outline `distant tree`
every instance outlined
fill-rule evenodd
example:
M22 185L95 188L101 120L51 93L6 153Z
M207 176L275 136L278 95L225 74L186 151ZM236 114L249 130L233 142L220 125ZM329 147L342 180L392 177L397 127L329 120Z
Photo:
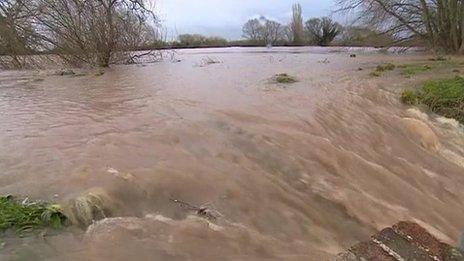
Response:
M320 46L326 46L330 44L335 38L338 35L342 32L342 26L336 22L332 21L329 17L324 17L322 18L314 18L307 21L305 25L305 30L311 41Z
M243 37L253 42L257 43L261 41L262 33L262 25L259 19L250 19L243 27L242 29L243 33Z
M291 31L293 36L292 35L292 40L293 44L298 44L296 45L303 44L304 42L304 31L303 18L301 5L298 3L293 5L292 10L292 20L290 24Z
M276 44L284 39L284 27L279 23L275 21L270 20L263 16L258 19L250 19L243 27L243 36L251 42L255 44L263 44L261 45L270 44Z
M226 39L219 37L207 37L203 35L199 34L183 34L178 36L179 43L181 46L192 47L196 47L217 46L225 46L229 43Z
M284 27L279 23L275 21L270 20L266 20L263 31L264 33L264 40L266 44L270 44L274 45L276 44L284 38Z
M388 46L394 43L396 41L392 35L386 33L382 34L376 31L364 26L346 26L341 34L339 43L342 45L351 46L360 46L381 47Z

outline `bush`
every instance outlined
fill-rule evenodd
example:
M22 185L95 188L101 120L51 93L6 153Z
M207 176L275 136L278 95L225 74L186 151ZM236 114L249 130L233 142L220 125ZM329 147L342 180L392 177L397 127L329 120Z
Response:
M456 78L451 78L439 80L429 81L425 83L422 89L417 92L407 90L402 93L401 100L407 104L416 104L418 103L426 105L432 111L443 116L456 119L462 123L464 123L464 78L460 77L454 77Z

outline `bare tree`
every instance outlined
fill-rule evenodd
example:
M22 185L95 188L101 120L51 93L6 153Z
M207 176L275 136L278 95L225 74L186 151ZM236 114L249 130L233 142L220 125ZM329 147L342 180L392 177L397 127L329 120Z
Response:
M140 0L35 0L35 9L41 11L35 18L36 26L39 30L43 41L48 48L61 55L65 60L74 65L87 64L107 67L116 57L121 58L122 54L130 55L128 51L132 51L146 44L150 37L154 35L148 23L155 22L155 18L146 1ZM129 56L124 58L130 60Z
M274 45L276 44L284 38L284 27L279 23L275 21L269 20L266 19L266 21L264 25L264 40L266 44L270 44Z
M259 43L261 41L262 31L262 25L259 19L250 19L243 27L242 29L243 33L243 37L255 43Z
M307 21L305 25L305 29L308 36L311 41L320 46L326 46L330 44L334 40L336 36L340 34L342 30L342 26L328 17L321 18L314 18Z
M243 36L253 43L258 44L271 44L273 45L283 40L285 36L284 33L285 28L278 22L270 20L263 16L258 19L250 19L243 27Z
M1 59L2 67L12 67L18 69L23 68L25 64L24 55L32 53L37 39L34 28L32 26L32 20L34 16L34 13L29 11L27 7L27 2L22 0L2 0L0 3L0 55L8 55L8 60Z
M292 10L292 20L290 24L290 26L293 36L293 40L292 38L293 43L298 45L304 43L304 31L303 18L301 5L298 3L293 5Z
M388 34L380 34L376 31L364 26L346 26L341 34L340 44L344 45L355 46L360 46L381 47L388 46L395 42L394 38Z
M370 26L374 27L383 33L387 33L395 36L397 42L402 42L414 39L419 39L435 50L450 52L459 52L464 53L464 0L338 0L338 3L341 7L340 11L356 11L359 20Z

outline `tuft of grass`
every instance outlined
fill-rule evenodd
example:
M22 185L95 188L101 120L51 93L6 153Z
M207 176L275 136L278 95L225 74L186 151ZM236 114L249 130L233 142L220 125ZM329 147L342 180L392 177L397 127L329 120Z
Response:
M432 111L438 114L449 118L453 118L464 124L464 78L457 76L458 77L430 81L426 82L422 88L416 92L409 90L404 91L401 96L401 100L405 103L410 105L419 104L424 104Z
M409 105L416 105L418 102L418 95L415 91L411 90L404 90L401 95L401 98L400 98L403 103Z
M30 202L26 199L22 201L17 200L10 196L0 197L0 230L5 231L10 229L14 229L19 233L28 232L38 228L51 227L55 229L59 229L66 224L67 219L59 205L55 205L39 202Z
M438 56L434 58L430 58L429 61L447 61L448 59L446 57L442 56Z
M393 71L396 67L395 65L391 63L388 63L383 65L379 65L376 67L376 71L378 72Z
M402 71L402 76L403 74L406 78L410 78L418 73L422 72L426 72L432 70L432 66L428 65L403 65L402 67L401 65Z
M291 76L286 73L280 73L282 74L277 74L275 77L276 82L284 84L296 83L297 81L297 79L295 77Z
M388 64L378 65L375 69L375 70L370 73L370 76L374 77L378 77L382 76L382 73L387 71L391 71L395 70L396 67L397 66L391 63L386 63Z

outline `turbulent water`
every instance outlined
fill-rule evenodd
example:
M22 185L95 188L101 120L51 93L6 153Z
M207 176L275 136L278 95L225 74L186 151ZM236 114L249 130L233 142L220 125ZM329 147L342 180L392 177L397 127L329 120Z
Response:
M326 260L359 241L364 241L378 230L402 220L416 221L447 242L456 244L464 225L464 131L455 121L428 115L400 104L397 95L403 85L416 83L418 79L405 80L394 72L377 80L369 77L369 68L383 61L401 63L424 59L418 55L359 54L357 58L350 58L347 52L302 48L179 50L175 59L144 66L115 66L101 76L55 76L46 71L0 72L0 193L27 196L63 204L86 193L107 195L108 218L97 222L86 229L72 228L57 232L20 238L11 235L1 239L0 260ZM299 82L291 85L275 84L271 78L278 73L287 73L298 78ZM207 209L211 215L205 218L176 200Z

